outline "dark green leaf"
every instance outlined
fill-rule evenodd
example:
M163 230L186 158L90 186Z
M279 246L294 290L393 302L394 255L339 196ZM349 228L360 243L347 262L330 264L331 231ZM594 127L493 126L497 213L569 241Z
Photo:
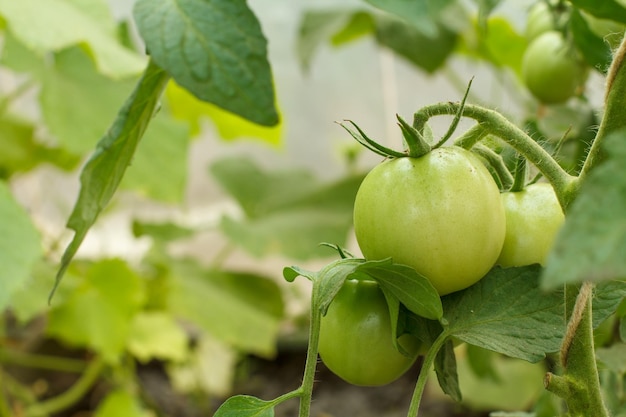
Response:
M513 357L535 362L545 357L545 353L557 351L561 342L565 326L565 314L564 297L562 293L547 293L540 290L539 283L540 267L536 265L527 267L503 269L495 268L476 284L465 290L443 297L444 315L444 323L450 335L468 343Z
M321 312L325 314L330 304L337 293L341 288L345 280L351 275L355 273L355 270L365 261L362 259L341 259L328 265L318 272L317 281L314 286L314 300Z
M271 401L264 401L252 396L243 395L239 395L230 398L223 403L216 412L213 417L274 417L274 410L275 402Z
M568 208L565 224L558 235L553 249L548 258L546 268L542 278L542 285L547 288L553 288L564 283L577 283L585 281L598 281L626 278L626 216L626 178L623 174L623 170L626 165L626 131L613 133L604 139L603 148L606 153L606 158L590 172L585 181L581 184L580 193L574 202Z
M377 281L382 288L397 297L402 304L414 313L420 316L431 319L440 319L443 313L441 302L439 295L428 279L424 277L408 266L399 264L395 264L389 259L380 261L369 261L362 264L356 268L355 273L363 274L368 276Z
M133 157L136 148L147 127L153 116L161 94L169 78L165 72L151 62L132 94L124 104L113 124L99 142L94 153L87 162L81 173L81 187L78 199L70 216L67 226L75 231L75 235L63 255L60 268L57 274L51 297L62 278L64 273L90 228L95 222L98 216L111 199L122 179L125 172Z
M456 0L440 0L436 1L428 0L365 0L371 5L392 14L408 23L412 26L424 36L430 38L434 38L438 36L441 29L437 23L440 19L442 14L447 8L456 3Z
M462 401L462 395L460 389L458 378L456 362L456 358L454 350L454 345L452 341L447 340L437 355L434 363L438 381L440 386L444 392L457 402Z
M626 8L619 2L615 0L604 0L600 1L596 0L569 0L573 5L588 12L589 13L597 17L602 18L609 19L626 23Z
M274 102L274 92L270 67L267 57L267 44L257 19L244 0L138 0L134 8L134 16L149 53L156 63L167 71L181 85L201 100L209 102L259 124L270 126L278 123L278 116Z
M442 66L453 51L456 45L458 37L456 33L445 27L441 26L433 37L425 36L422 31L418 30L413 26L396 19L378 18L376 21L376 36L377 40L381 45L389 48L415 65L429 73L433 73Z
M316 281L318 273L310 271L305 270L296 266L291 266L283 268L283 276L285 280L289 282L293 282L298 276L302 276L312 281Z
M25 210L14 200L9 188L4 181L0 181L0 266L0 309L4 310L11 299L13 293L21 289L28 281L31 273L37 262L43 254L39 233L35 228Z
M578 10L573 9L570 15L569 24L577 48L582 54L589 65L601 72L605 73L611 63L612 57L612 53L610 45L592 31L589 27L586 21Z

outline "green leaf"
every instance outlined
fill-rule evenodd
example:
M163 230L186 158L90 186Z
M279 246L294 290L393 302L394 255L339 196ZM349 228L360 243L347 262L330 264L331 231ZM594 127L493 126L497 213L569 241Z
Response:
M282 298L276 284L266 279L252 275L205 270L190 261L180 262L173 266L170 292L169 308L176 316L190 321L214 337L242 351L251 352L267 357L272 356L275 352L275 343L281 320L277 313L282 310Z
M138 146L134 157L121 184L121 188L134 190L147 197L170 203L180 203L184 197L187 182L189 137L187 125L167 117L156 117L146 131L144 136Z
M578 50L581 52L588 64L602 73L606 72L612 60L612 51L610 45L592 31L586 21L577 9L573 9L570 15L569 23L573 38Z
M624 7L620 1L612 0L605 0L601 1L593 0L569 0L574 6L584 10L597 17L602 18L609 19L626 23L626 7Z
M274 417L274 411L275 401L264 401L252 396L242 395L237 395L226 400L219 408L216 412L213 417Z
M501 0L473 0L478 5L479 9L478 16L479 25L483 26L495 8L500 4Z
M149 236L158 241L168 241L187 238L193 236L194 230L170 222L160 223L152 223L135 220L132 226L133 235L136 237Z
M408 266L399 264L393 264L391 259L379 261L369 261L360 265L355 269L355 273L360 274L364 274L377 281L382 288L397 297L402 304L415 314L430 319L437 319L441 318L443 313L441 301L439 295L428 279L424 277Z
M142 281L129 267L124 261L114 260L104 260L92 265L86 272L83 280L70 296L61 304L50 311L47 330L47 334L60 339L72 345L94 349L109 363L115 363L123 352L130 334L132 319L143 303L145 295Z
M25 286L34 267L43 254L39 233L35 228L26 212L14 199L6 183L0 180L0 266L0 310L4 310L10 301L13 294Z
M626 277L626 219L626 178L623 174L623 169L626 164L626 131L614 132L604 139L603 147L607 157L591 171L581 186L579 195L569 207L565 223L557 237L553 250L548 257L545 271L542 278L542 285L546 288L554 288L561 284L620 279Z
M378 43L392 50L399 55L405 58L415 65L429 73L433 73L443 65L455 48L457 42L458 36L455 32L441 25L435 34L431 37L424 35L423 31L419 30L415 27L399 20L379 17L376 21L376 36Z
M462 396L459 385L457 370L456 358L454 350L454 345L452 341L448 339L437 354L434 365L439 384L443 391L453 399L458 402L462 401Z
M410 24L425 37L434 38L438 36L441 29L437 23L443 11L457 2L454 0L440 0L436 1L424 0L367 0L365 1L373 6L388 12L399 18L404 20Z
M271 127L258 125L224 110L213 104L199 100L183 88L173 82L168 85L165 93L168 100L168 108L173 117L189 124L192 136L200 133L201 122L205 119L210 120L222 140L233 140L243 138L259 139L272 145L280 144L283 134L283 122Z
M136 82L136 80L116 81L99 74L87 55L77 47L56 53L53 65L45 69L42 76L42 86L39 99L45 124L61 145L73 153L81 155L94 147L99 138L103 136L120 107Z
M109 12L104 15L107 4L101 0L85 1L69 0L0 0L0 13L4 18L11 33L22 43L39 54L51 51L59 51L71 46L80 45L88 50L93 57L100 72L113 77L124 77L139 73L145 65L145 60L137 54L123 47L116 38L116 33L111 31L112 19Z
M100 403L93 416L96 417L117 417L121 416L128 417L147 417L149 414L143 411L141 406L136 397L127 391L118 389L108 393L104 399Z
M474 374L480 379L488 379L495 382L501 382L502 380L495 366L494 360L496 355L494 352L472 345L467 345L466 351L468 364Z
M22 73L31 73L37 78L43 74L44 66L44 62L43 57L39 56L14 37L11 32L4 31L3 36L3 45L0 59L0 63L4 66L14 71Z
M144 133L155 111L159 98L169 79L166 73L155 65L151 63L131 95L120 110L117 117L107 132L99 142L95 151L85 165L80 175L81 187L78 199L70 216L67 226L76 232L72 240L63 255L50 298L62 279L64 273L90 228L95 222L98 216L113 196L125 172L133 157L137 145Z
M319 271L316 278L313 291L314 308L319 308L324 315L325 315L329 305L343 285L346 279L348 279L364 261L363 259L356 259L350 258L348 259L341 259L331 263Z
M598 348L596 351L596 357L598 361L608 369L621 376L626 374L626 344L622 343L617 343L609 347L603 348Z
M540 266L534 265L528 267L503 269L495 268L476 284L465 290L443 297L444 315L444 325L450 335L468 343L513 357L535 362L545 357L545 353L557 351L561 342L565 325L564 320L565 311L563 294L557 292L545 293L539 289Z
M200 99L211 103L261 125L271 126L278 123L278 115L274 105L274 94L271 71L267 56L266 42L257 19L244 0L138 0L134 7L134 16L139 30L154 61L169 72L173 79Z
M346 25L339 31L333 34L331 38L331 44L334 46L340 46L358 39L375 31L374 19L370 13L360 11L353 13Z
M152 311L154 312L143 312L138 314L134 317L130 326L129 338L127 342L127 347L130 353L140 361L146 363L152 359L156 359L176 361L182 361L188 355L188 340L185 332L175 320L173 316L165 312Z
M211 171L222 187L236 199L245 213L245 218L235 220L230 216L223 217L220 228L229 239L252 254L259 257L272 252L279 252L295 259L306 259L316 256L329 255L326 249L319 246L320 242L331 242L341 245L346 241L348 231L352 225L352 213L354 198L362 177L348 177L336 183L320 184L309 172L301 170L266 172L247 158L228 158L212 165Z

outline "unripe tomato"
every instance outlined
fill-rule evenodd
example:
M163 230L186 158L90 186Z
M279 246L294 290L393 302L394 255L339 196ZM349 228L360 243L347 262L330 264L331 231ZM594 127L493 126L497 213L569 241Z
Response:
M522 78L529 91L539 100L548 104L555 104L564 102L574 95L586 80L588 73L588 68L572 48L568 47L560 32L550 31L542 34L531 42L524 53L522 61Z
M355 385L368 386L378 386L387 384L397 379L407 371L416 359L420 343L414 337L404 334L398 341L410 356L405 356L396 349L392 342L392 331L388 306L384 295L375 281L350 279L346 281L331 303L326 314L322 319L319 340L319 354L326 366L334 373L346 381Z
M505 230L505 218L498 188L490 174L478 158L468 151L457 147L441 147L419 158L400 158L385 161L370 171L362 183L355 199L354 214L354 227L357 240L365 259L378 260L391 257L395 263L408 265L430 280L441 296L466 288L480 280L494 264L502 248Z
M497 263L504 267L524 266L536 263L544 264L547 256L553 245L556 236L564 221L564 215L553 188L549 183L539 183L528 186L524 191L503 193L502 198L505 210L507 224L505 241Z

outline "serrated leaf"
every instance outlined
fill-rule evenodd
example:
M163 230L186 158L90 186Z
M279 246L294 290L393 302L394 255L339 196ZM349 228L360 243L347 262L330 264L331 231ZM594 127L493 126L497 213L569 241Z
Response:
M134 7L134 16L139 30L154 61L169 72L174 80L201 100L209 102L261 125L270 126L278 124L278 116L274 103L274 94L271 71L267 57L266 42L258 21L244 0L138 0Z
M459 403L462 399L462 395L460 389L458 378L455 352L454 351L454 345L452 341L448 339L437 354L435 361L434 366L439 384L443 391L453 399Z
M188 168L188 156L189 140L188 129L185 124L164 116L154 119L146 131L144 136L138 146L133 159L120 186L121 188L133 190L149 198L170 203L180 203L184 197L187 182Z
M26 284L35 265L43 254L39 233L35 228L26 212L14 199L6 183L0 180L0 266L0 310L4 310L11 299L13 293L19 290Z
M413 269L405 265L397 264L393 264L391 260L384 260L380 261L369 261L362 264L356 268L355 273L366 275L377 281L383 289L392 293L407 309L420 316L430 319L437 319L441 318L443 313L441 300L439 295L428 279L422 276Z
M626 178L623 174L623 169L626 164L626 132L620 131L606 137L603 144L606 158L590 172L585 181L581 184L580 193L576 199L568 208L565 224L558 235L552 251L548 257L545 271L542 277L542 285L546 288L553 288L561 284L620 279L626 277L626 219Z
M605 73L609 66L612 60L612 51L610 45L592 31L589 27L586 21L577 9L573 9L570 14L569 25L576 47L582 54L587 63L598 71Z
M501 269L496 267L476 284L465 290L443 297L444 319L450 335L468 343L513 357L535 362L545 357L545 353L557 351L561 342L565 325L564 319L565 311L563 294L558 292L546 293L539 289L539 276L542 270L537 264L529 267Z
M154 312L141 312L134 317L130 326L129 337L127 343L128 351L141 362L146 363L152 359L156 359L176 361L182 361L188 353L188 340L185 331L177 324L172 315L165 312L152 311Z
M99 142L95 151L85 165L80 175L81 187L78 198L66 226L76 232L64 253L51 295L59 284L69 264L79 248L89 229L95 222L98 216L111 199L120 183L126 170L132 159L137 146L153 116L161 94L169 79L166 73L151 62L131 95L120 110L113 124Z
M626 7L623 6L621 2L614 0L604 0L600 1L594 0L569 0L573 5L588 12L589 13L597 17L602 18L609 19L626 23Z
M275 352L275 343L281 320L277 313L278 308L282 313L282 301L279 290L276 285L263 278L247 274L235 274L216 271L204 270L190 261L175 263L172 272L172 279L169 297L169 308L177 316L190 321L214 337L238 349L267 357L272 356Z
M213 104L199 100L183 88L172 82L165 91L168 99L168 108L173 117L189 124L192 136L199 134L201 125L205 119L209 120L216 130L220 138L229 141L244 138L259 139L272 145L279 145L283 135L283 122L271 127L258 125L225 110Z
M255 397L244 395L239 395L227 399L219 408L216 412L213 417L274 417L274 401L267 401L261 400Z
M137 74L142 70L145 64L145 60L137 54L123 47L116 38L115 33L111 33L109 26L110 19L103 19L99 10L103 7L97 7L94 13L94 5L101 5L102 1L95 4L88 4L84 1L48 0L0 0L0 13L6 21L8 28L17 39L31 49L41 54L51 51L58 51L76 45L81 45L89 50L95 61L100 72L113 77L124 77Z
M457 43L458 35L451 30L443 26L439 27L434 37L425 36L423 32L410 25L399 20L380 17L376 19L376 38L379 44L392 50L399 55L405 58L415 65L429 73L433 73L442 66L453 51Z
M80 284L64 302L50 311L47 330L47 334L60 339L74 346L91 348L99 352L108 363L115 363L125 349L131 326L131 319L140 307L144 299L144 289L142 281L122 260L102 260L89 268Z
M88 56L78 48L72 48L55 54L54 65L46 68L42 75L42 85L39 97L42 114L47 127L61 145L73 153L80 155L92 149L110 125L120 107L135 85L137 80L113 80L98 73Z

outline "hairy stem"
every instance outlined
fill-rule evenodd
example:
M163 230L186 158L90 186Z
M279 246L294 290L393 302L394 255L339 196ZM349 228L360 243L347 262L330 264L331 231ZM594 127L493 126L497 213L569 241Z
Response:
M476 120L485 131L503 140L524 156L529 161L537 167L553 186L558 197L560 203L564 210L573 199L577 190L575 177L569 174L556 162L552 156L523 131L497 112L478 106L465 104L463 116ZM414 120L413 124L416 129L420 130L431 117L442 115L455 115L461 105L460 103L440 103L424 107L414 114Z
M314 384L314 379L317 363L320 327L321 321L321 312L314 296L311 305L311 320L309 334L309 342L307 350L307 355L302 385L300 389L300 396L299 417L310 417L310 409ZM318 285L316 282L314 285Z

